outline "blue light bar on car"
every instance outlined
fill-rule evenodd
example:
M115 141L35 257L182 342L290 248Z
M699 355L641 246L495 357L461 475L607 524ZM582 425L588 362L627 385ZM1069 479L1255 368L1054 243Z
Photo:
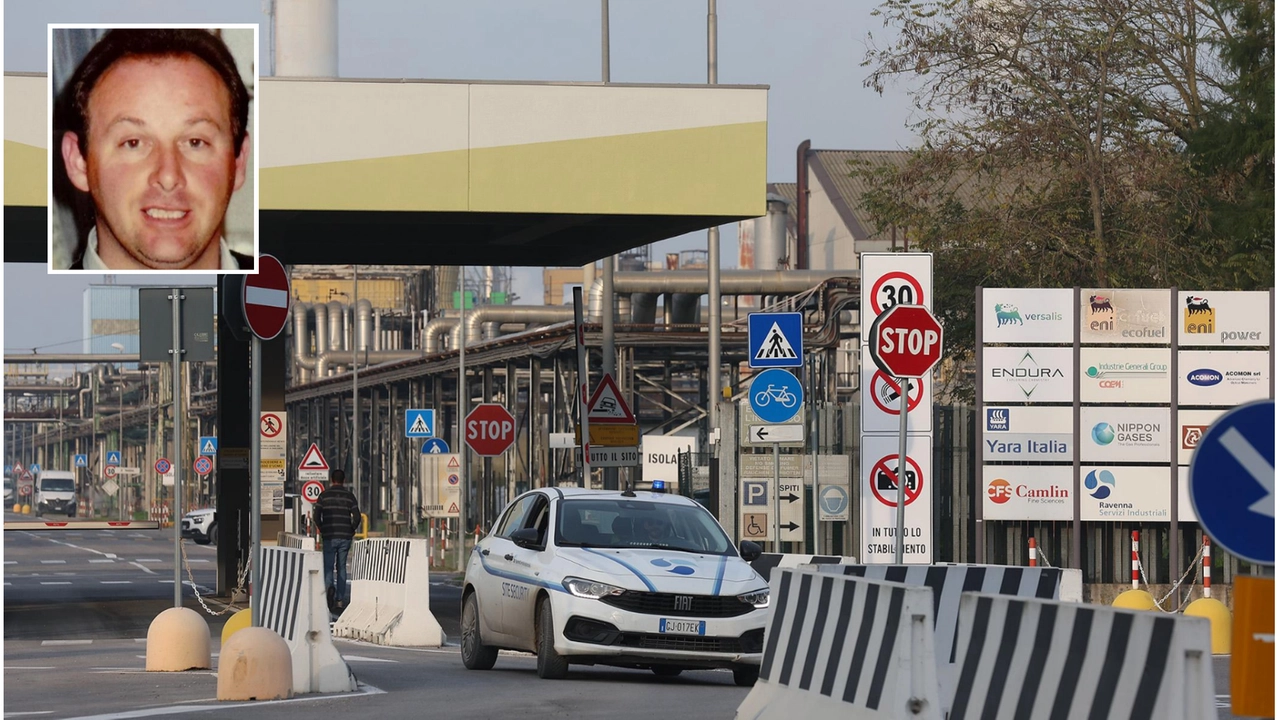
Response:
M666 492L666 484L664 480L653 480L651 486L652 492Z

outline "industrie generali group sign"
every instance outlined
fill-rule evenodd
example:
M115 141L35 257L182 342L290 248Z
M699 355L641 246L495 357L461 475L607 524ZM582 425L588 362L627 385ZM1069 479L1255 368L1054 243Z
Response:
M1186 491L1186 468L1201 436L1224 409L1269 396L1273 363L1271 299L1267 292L1179 291L1152 289L981 289L976 299L982 315L977 349L982 519L1072 521L1078 495L1081 521L1169 521L1175 506L1179 521L1195 520Z

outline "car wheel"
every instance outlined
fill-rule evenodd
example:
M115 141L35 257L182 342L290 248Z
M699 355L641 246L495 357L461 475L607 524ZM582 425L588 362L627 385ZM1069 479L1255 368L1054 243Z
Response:
M733 674L735 685L742 687L749 687L755 684L759 676L759 665L740 664L733 667Z
M543 598L538 604L536 641L537 657L537 672L539 677L545 679L558 679L563 678L567 675L568 667L568 660L556 652L554 645L555 632L551 604L549 598Z
M67 512L67 517L70 518L74 518L76 515L76 510L73 508Z
M211 541L212 537L212 529L209 535L202 536L200 535L193 535L192 538L195 543L199 545L209 545Z
M660 677L678 677L682 672L684 668L660 665L658 666L653 666L651 669L654 674Z
M218 537L219 529L217 523L213 523L210 528L207 538L207 542L216 545L218 542Z
M487 670L493 667L499 652L496 647L484 645L481 636L478 603L474 591L465 599L461 620L461 653L464 665L467 669L476 670Z

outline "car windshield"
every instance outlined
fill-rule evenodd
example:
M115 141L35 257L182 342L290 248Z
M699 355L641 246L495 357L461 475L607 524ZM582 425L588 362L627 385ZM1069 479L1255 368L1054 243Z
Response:
M46 478L41 481L41 490L44 492L74 492L74 481L69 478Z
M560 503L556 528L556 545L563 547L570 546L604 548L650 548L711 554L732 555L736 552L730 540L712 516L700 506L619 498L601 499L567 499Z

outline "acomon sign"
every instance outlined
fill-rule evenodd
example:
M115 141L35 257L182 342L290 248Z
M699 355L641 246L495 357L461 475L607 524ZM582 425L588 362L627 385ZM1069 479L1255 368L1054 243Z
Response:
M870 332L872 357L877 366L894 377L922 377L928 374L941 357L942 347L942 328L930 311L922 305L894 305L875 319Z
M515 420L505 407L497 404L485 403L477 406L467 416L465 422L465 440L468 446L480 456L499 456L515 442Z

